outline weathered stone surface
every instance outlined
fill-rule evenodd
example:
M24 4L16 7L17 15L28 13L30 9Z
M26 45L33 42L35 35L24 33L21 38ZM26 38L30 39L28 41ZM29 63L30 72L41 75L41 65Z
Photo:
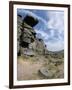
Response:
M17 20L17 23L18 25L17 25L17 30L18 32L17 32L17 40L18 40L18 45L17 46L18 46L18 52L20 49L19 49L21 46L22 48L28 48L28 49L32 49L32 52L30 52L28 53L28 51L27 51L27 54L30 54L30 53L44 54L45 53L45 46L43 40L41 39L36 38L36 33L35 30L33 28L38 23L38 20L35 18L31 16L27 16L22 20L22 17L21 16L18 16L18 18L17 18L18 20ZM26 52L25 51L22 51L23 52L22 54L26 54ZM25 53L24 52L25 52Z
M42 68L39 70L39 74L40 73L44 76L48 78L51 78L54 74L53 75L52 71L50 71L46 68Z
M28 15L24 18L23 22L24 22L30 26L33 27L38 23L38 21L35 17Z
M34 56L35 54L33 51L33 50L26 48L22 48L21 46L21 53L22 57L24 55L30 56Z
M20 50L20 44L19 46L20 42L18 40L17 43L17 54Z
M27 42L28 43L32 43L30 42L34 41L35 38L32 32L30 32L32 31L27 28L24 28L22 32L21 39L21 41Z
M44 43L42 39L41 40L37 39L36 39L35 43L36 41L36 50L38 54L44 54L45 52L45 47Z
M20 51L20 42L21 30L22 26L21 28L22 20L22 19L21 15L18 15L17 18L17 55Z

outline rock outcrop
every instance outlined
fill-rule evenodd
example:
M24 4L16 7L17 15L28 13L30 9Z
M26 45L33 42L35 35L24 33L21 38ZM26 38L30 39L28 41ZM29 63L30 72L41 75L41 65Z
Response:
M21 62L22 61L23 64L21 66L21 63L18 64L19 66L18 67L20 71L18 72L19 74L18 75L21 75L22 78L26 79L25 76L22 77L22 75L24 75L25 73L27 73L26 77L28 76L27 80L29 78L30 75L28 73L31 69L32 75L34 74L35 75L34 81L36 79L36 76L38 79L55 79L55 78L63 78L64 77L64 50L63 51L59 51L59 52L52 52L52 51L48 51L44 42L42 39L37 37L36 32L35 32L34 27L36 25L38 24L39 21L36 18L34 18L35 17L29 16L28 15L23 19L23 17L20 15L17 16L17 55L20 56L22 59L19 58L19 57L17 58L21 60L18 60L18 62ZM24 72L27 67L28 67L28 72ZM24 68L24 71L22 71L23 70L23 68L21 68L22 66L23 65ZM33 79L33 77L30 77L30 79ZM20 72L22 71L22 73L20 74ZM25 64L28 63L28 65ZM36 72L36 75L35 75ZM24 62L25 61L25 63ZM30 67L29 66L30 65ZM30 67L32 67L30 68ZM21 69L20 69L21 68ZM23 72L24 72L24 73ZM23 74L22 73L23 73Z
M39 22L37 19L31 16L29 16L27 15L23 20L21 16L22 15L18 15L17 22L17 31L18 29L17 34L17 49L18 55L30 55L34 54L32 55L39 54L44 54L45 52L45 48L46 48L44 43L43 40L36 37L36 33L33 27Z

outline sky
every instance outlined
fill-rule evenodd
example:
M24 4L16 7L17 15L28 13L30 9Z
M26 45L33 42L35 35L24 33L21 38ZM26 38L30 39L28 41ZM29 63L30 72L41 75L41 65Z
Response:
M30 15L38 19L40 21L38 23L34 28L37 34L36 36L39 38L43 39L44 42L47 47L48 50L51 51L60 51L64 49L64 11L59 11L61 10L57 11L59 10L44 10L30 9L19 9L21 8L17 9L17 14L23 15L22 16L23 19L26 15Z

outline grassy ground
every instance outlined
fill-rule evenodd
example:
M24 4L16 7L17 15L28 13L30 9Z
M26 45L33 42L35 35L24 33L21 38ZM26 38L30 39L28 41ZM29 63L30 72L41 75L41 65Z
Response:
M53 79L58 78L63 78L64 74L63 71L64 73L64 68L63 57L62 59L54 58L49 56L47 57L42 55L38 55L36 56L31 57L29 56L22 56L18 57L17 64L17 79L20 80L36 80L43 79L47 79L48 78L46 77L44 76L39 73L39 71L41 68L45 68L50 71L52 75L51 76L50 78L49 76L48 79L55 78ZM61 62L57 63L53 62L54 61L57 60Z

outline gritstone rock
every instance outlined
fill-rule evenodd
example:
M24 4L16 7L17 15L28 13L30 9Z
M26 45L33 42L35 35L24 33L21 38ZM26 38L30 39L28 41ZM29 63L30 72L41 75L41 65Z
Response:
M35 55L35 53L40 54L44 54L46 49L45 45L42 39L36 37L36 33L33 27L37 24L38 24L39 21L34 17L27 15L23 20L22 18L19 14L17 20L18 18L17 22L18 20L17 25L18 23L17 27L18 33L17 34L17 38L18 44L17 42L18 52L20 51L21 54L24 55L22 54L26 55L24 54L31 55L29 54L33 55L31 54ZM27 49L27 52L23 50L25 49L23 48L31 49L28 51Z
M43 75L44 77L49 78L50 78L54 75L52 71L50 71L46 68L41 68L39 71L39 73Z

